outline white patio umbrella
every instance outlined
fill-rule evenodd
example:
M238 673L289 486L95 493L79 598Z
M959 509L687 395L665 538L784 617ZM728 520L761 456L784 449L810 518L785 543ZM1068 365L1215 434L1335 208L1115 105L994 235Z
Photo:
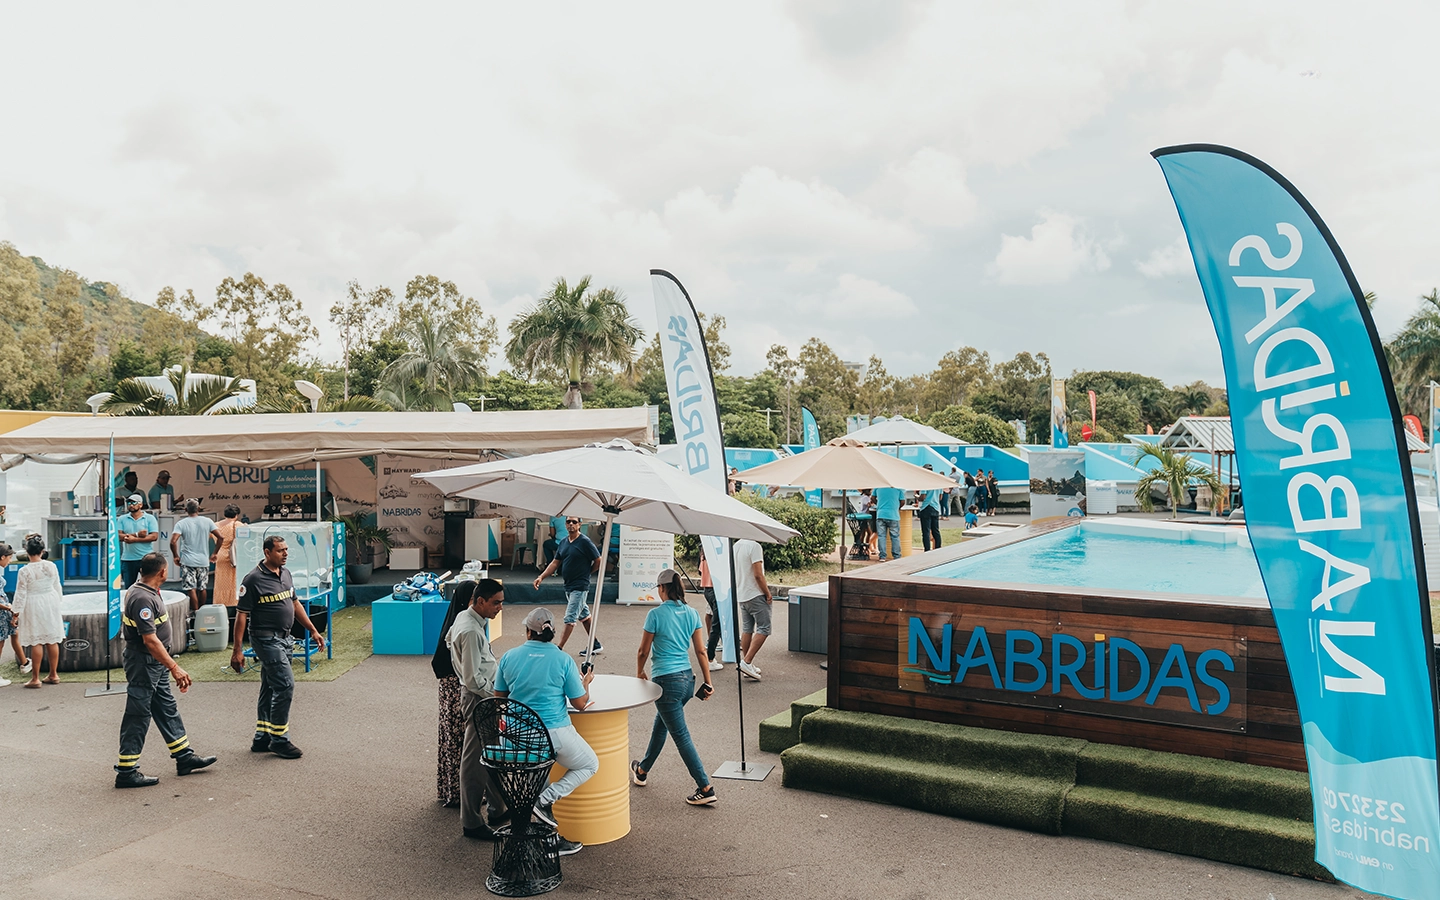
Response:
M966 442L925 424L913 421L901 416L896 416L885 421L874 424L851 433L845 436L868 444L895 445L962 445Z
M852 435L831 440L824 446L747 470L743 477L747 483L790 485L810 489L860 490L865 488L892 487L907 490L941 490L953 487L954 482L940 474L869 448ZM845 554L844 527L842 522L841 537L841 568L843 572Z
M596 597L590 650L594 648L612 522L676 534L699 534L783 544L799 532L658 459L655 455L622 439L577 448L429 472L413 477L433 483L446 494L493 502L546 515L564 515L605 522Z

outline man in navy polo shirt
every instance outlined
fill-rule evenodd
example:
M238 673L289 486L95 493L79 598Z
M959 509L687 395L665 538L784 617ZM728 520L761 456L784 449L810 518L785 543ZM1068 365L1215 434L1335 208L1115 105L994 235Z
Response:
M590 574L599 568L600 550L582 531L579 517L567 516L565 520L567 536L556 545L555 556L533 583L535 589L539 590L542 580L558 568L563 578L567 602L563 629L558 646L562 651L578 620L583 626L588 638L591 631L591 621L587 598L590 590ZM588 656L591 651L589 639L580 656ZM592 650L598 654L604 649L597 639Z

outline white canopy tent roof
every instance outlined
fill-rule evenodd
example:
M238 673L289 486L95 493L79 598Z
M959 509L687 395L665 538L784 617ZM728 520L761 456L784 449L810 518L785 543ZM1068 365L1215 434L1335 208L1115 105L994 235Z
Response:
M381 454L450 459L481 459L488 453L536 453L622 437L638 444L654 444L647 408L487 412L385 412L136 417L55 417L0 435L0 468L10 468L27 459L57 463L70 463L108 454L112 435L117 460L129 463L162 463L183 459L214 464L279 467Z
M1234 454L1235 450L1232 422L1229 417L1211 417L1189 416L1178 420L1160 441L1160 446L1183 450L1196 450L1212 454ZM1403 428L1408 452L1426 452L1430 449L1421 438Z

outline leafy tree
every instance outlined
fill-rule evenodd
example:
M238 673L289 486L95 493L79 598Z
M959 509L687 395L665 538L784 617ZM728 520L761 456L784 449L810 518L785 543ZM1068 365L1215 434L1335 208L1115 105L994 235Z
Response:
M320 400L318 412L325 413L358 412L377 412L390 411L394 408L382 400L364 395L356 394L331 400L328 392ZM312 412L311 401L294 390L276 396L260 400L251 411L262 414L292 414Z
M983 444L992 444L998 447L1012 447L1018 442L1018 435L1010 424L991 415L979 412L967 406L952 405L932 415L928 421L929 425L968 443Z
M766 423L766 418L764 413L752 412L722 414L721 421L726 447L745 447L773 449L779 445L776 436Z
M465 401L475 409L482 408L477 397L482 395L488 397L483 407L488 411L532 410L544 410L559 409L563 407L563 392L556 386L542 382L537 383L517 377L506 370L486 378L482 382L480 394L472 396Z
M646 405L648 400L645 394L616 380L614 376L607 373L597 378L586 395L588 405L595 408L629 408Z
M39 273L31 260L19 254L11 243L0 241L0 310L4 310L5 323L0 325L0 403L9 408L29 408L31 394L40 385L34 362L17 332L39 323L41 310Z
M931 374L919 399L920 412L928 414L952 405L963 405L975 391L988 385L992 381L991 361L988 353L967 346L944 354Z
M164 373L169 382L174 396L132 377L120 382L111 396L101 407L101 411L115 415L138 416L203 415L215 414L219 404L244 392L239 380L212 375L197 375L192 379L189 368L182 366L168 370Z
M406 302L395 315L394 332L403 329L424 311L434 320L447 323L455 340L470 346L473 354L482 366L486 366L498 339L498 331L494 317L485 315L479 301L463 293L453 281L443 280L433 275L415 276L407 283L404 296Z
M351 351L348 357L349 365L345 368L352 392L375 397L382 388L381 381L382 374L387 367L407 352L407 345L399 340L381 338Z
M1135 496L1142 509L1148 512L1153 510L1152 487L1164 485L1170 497L1172 518L1177 518L1179 506L1188 496L1188 485L1199 484L1208 486L1212 489L1215 505L1221 501L1224 486L1220 478L1209 469L1192 461L1188 455L1152 443L1143 443L1136 446L1135 460L1148 456L1157 462L1157 466L1143 475L1136 483Z
M342 350L342 364L344 368L344 381L341 395L347 399L350 395L350 369L349 364L353 350L367 343L371 335L384 329L384 317L393 305L394 297L389 288L381 286L366 291L355 279L347 283L345 299L332 305L329 311L330 322L338 329Z
M1403 384L1402 407L1407 410L1422 410L1428 406L1428 384L1433 380L1440 380L1440 289L1433 289L1430 293L1420 296L1421 306L1408 319L1387 345L1388 355L1393 357L1396 380Z
M63 406L83 378L95 353L95 327L86 323L79 299L83 286L82 280L73 272L67 270L61 273L45 311L44 322L50 337L50 364L56 377L52 396L57 404Z
M134 342L122 338L113 346L110 356L112 378L118 382L135 377L150 375L159 371L153 358Z
M428 309L422 308L399 324L395 334L409 349L384 369L381 379L383 385L379 398L397 408L412 409L449 410L458 394L469 390L484 374L484 365L473 344L460 338L458 325L452 317L433 317Z
M1140 406L1125 393L1111 390L1097 393L1096 412L1096 432L1102 431L1111 436L1137 432L1143 429ZM1069 402L1069 421L1077 436L1079 427L1091 423L1091 412L1087 393L1079 391L1069 391L1067 386L1067 398ZM1103 440L1097 437L1092 440Z
M900 407L900 380L888 374L879 356L871 355L867 364L865 374L858 387L856 403L854 407L857 412L873 416L883 415L888 416L901 412L908 411Z
M1050 415L1051 366L1048 357L1043 353L1020 352L1013 359L996 365L991 382L985 387L976 390L969 405L978 412L986 413L1006 422L1017 419L1026 421L1028 435L1048 434Z
M801 405L809 408L816 418L822 443L845 433L845 418L853 409L859 383L859 375L841 360L827 344L812 336L801 348L797 361L803 373L796 394Z
M611 363L630 371L641 332L630 316L622 294L612 287L590 292L590 276L586 276L571 288L563 278L557 278L550 292L511 322L511 336L506 348L507 358L520 374L532 377L557 372L569 381L564 404L570 408L581 408L581 379Z
M766 356L767 370L773 377L783 392L783 408L785 416L784 443L795 443L799 416L794 403L794 392L800 367L798 362L790 357L787 348L779 344L770 346Z

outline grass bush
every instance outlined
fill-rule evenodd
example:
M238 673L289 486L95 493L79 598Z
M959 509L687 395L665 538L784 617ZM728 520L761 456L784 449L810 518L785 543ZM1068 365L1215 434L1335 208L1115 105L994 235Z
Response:
M838 539L837 520L835 511L809 506L800 494L788 499L761 498L749 490L743 490L733 496L742 502L795 529L799 534L785 544L762 543L766 570L775 571L812 566L823 557L835 551ZM700 550L698 536L676 535L676 556L685 559L698 560Z

